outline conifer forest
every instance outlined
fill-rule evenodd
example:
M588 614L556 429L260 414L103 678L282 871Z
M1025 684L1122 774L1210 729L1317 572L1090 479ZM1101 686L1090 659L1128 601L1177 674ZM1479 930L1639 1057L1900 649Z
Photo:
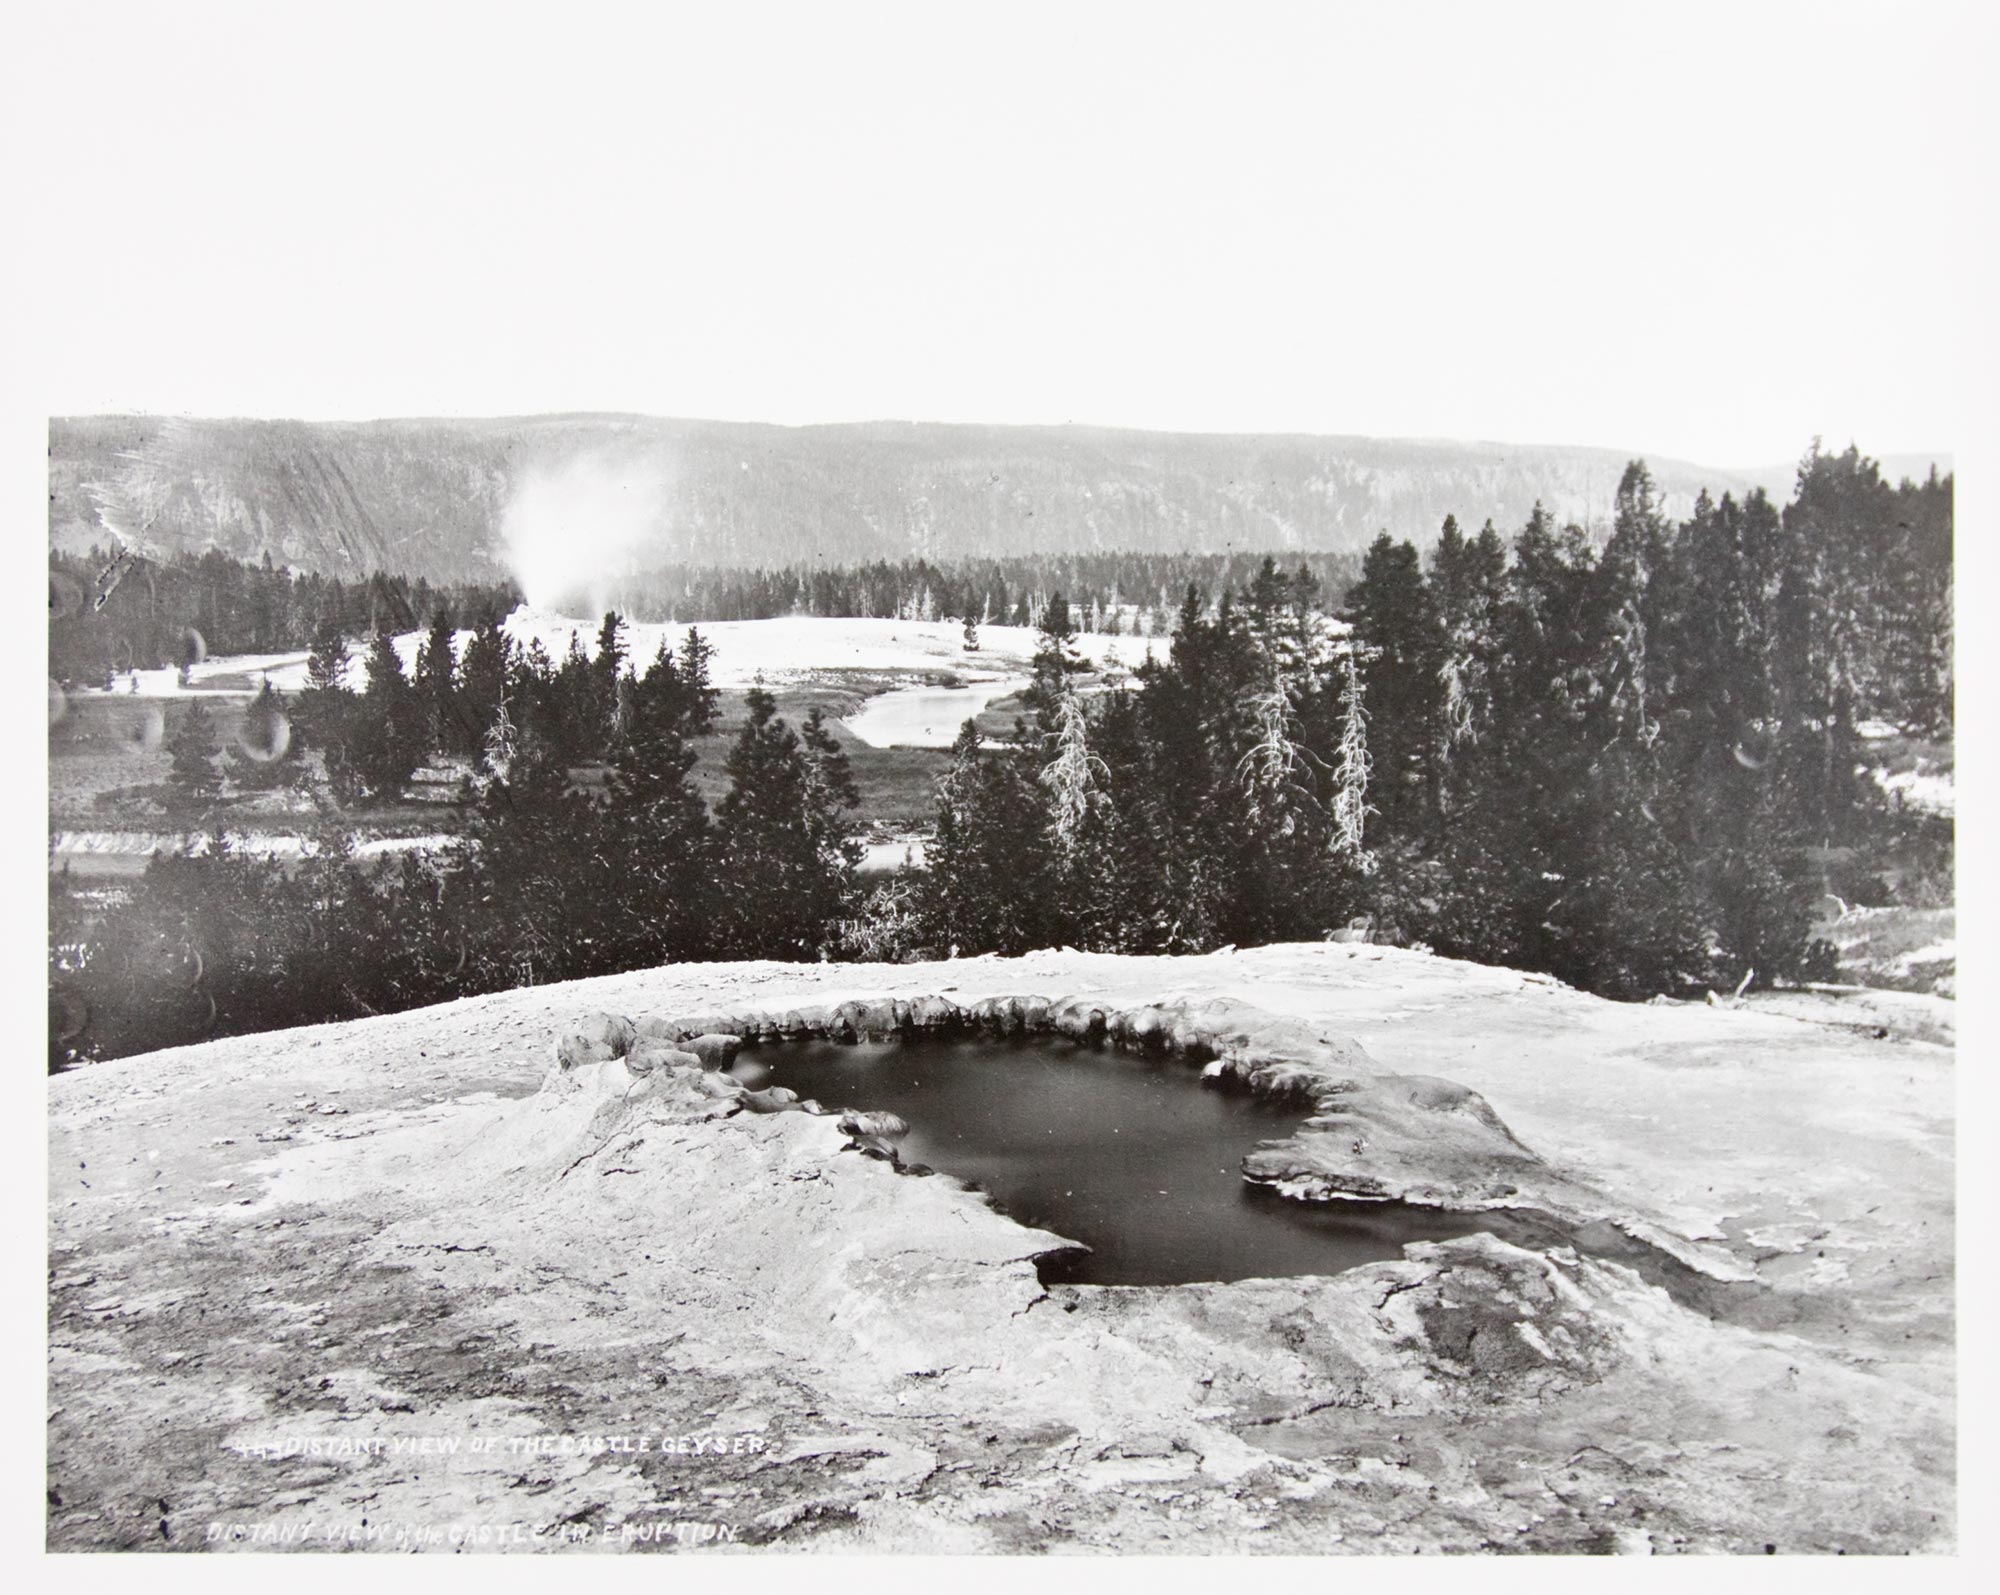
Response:
M1862 892L1892 860L1900 891L1950 893L1952 821L1894 804L1861 773L1871 731L1950 741L1953 717L1952 478L1890 483L1862 453L1813 447L1789 500L1701 496L1685 519L1667 517L1644 464L1627 468L1609 527L1446 519L1427 550L1382 534L1362 556L1098 556L770 571L665 571L624 595L636 616L697 621L680 646L633 658L622 612L603 614L595 646L555 658L502 626L519 595L506 584L439 588L382 573L354 583L208 555L141 564L118 579L150 601L91 607L104 560L51 557L51 681L118 684L122 672L171 664L191 632L214 654L311 649L303 692L261 692L233 737L198 699L173 706L160 729L172 762L161 801L208 845L158 857L125 890L106 892L51 875L51 1066L265 1028L388 1012L488 991L701 959L890 960L1045 948L1172 954L1332 937L1373 940L1532 971L1620 1000L1831 978L1833 949L1812 930L1822 902ZM697 744L717 734L719 697L698 622L784 615L892 615L980 624L1034 624L1039 643L1010 734L965 724L942 766L921 863L882 876L859 873L860 798L847 753L817 708L788 723L771 691L749 690L711 802L693 778ZM460 773L452 833L440 847L381 860L357 856L351 825L437 763ZM315 840L298 859L261 858L233 838L224 796L280 788L310 800ZM1078 650L1079 634L1143 628L1157 645L1129 679L1108 678ZM391 636L426 630L411 670Z

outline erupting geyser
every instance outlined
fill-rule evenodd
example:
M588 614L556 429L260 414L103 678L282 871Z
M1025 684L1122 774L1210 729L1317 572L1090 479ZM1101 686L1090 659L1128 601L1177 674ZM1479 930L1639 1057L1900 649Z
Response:
M528 603L538 608L562 610L584 603L583 613L595 615L607 607L613 580L669 522L668 474L662 462L642 456L596 453L577 456L559 465L529 467L517 480L500 525L509 563Z

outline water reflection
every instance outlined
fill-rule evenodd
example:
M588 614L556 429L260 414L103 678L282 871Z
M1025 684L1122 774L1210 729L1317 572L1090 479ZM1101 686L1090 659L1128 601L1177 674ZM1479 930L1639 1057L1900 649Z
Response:
M1371 1261L1401 1257L1404 1243L1473 1233L1488 1226L1477 1218L1399 1204L1297 1203L1249 1186L1241 1177L1241 1160L1262 1141L1290 1136L1303 1115L1245 1094L1208 1089L1186 1063L1049 1044L923 1040L904 1045L787 1044L758 1050L776 1082L832 1107L895 1112L912 1126L899 1155L975 1184L1009 1216L1092 1248L1043 1260L1046 1281L1131 1285L1328 1274Z

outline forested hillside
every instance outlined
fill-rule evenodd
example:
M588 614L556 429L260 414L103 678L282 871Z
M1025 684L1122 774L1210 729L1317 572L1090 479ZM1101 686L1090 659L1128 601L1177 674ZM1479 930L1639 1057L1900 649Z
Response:
M509 572L509 516L543 521L534 536L599 540L588 581L643 576L666 566L757 568L1103 552L1358 551L1381 530L1427 546L1447 514L1519 525L1536 505L1602 534L1626 456L1610 450L1348 437L1187 435L1072 427L957 426L884 422L798 428L614 416L325 423L101 417L52 420L50 431L50 531L56 546L79 552L112 533L159 558L213 549L244 559L356 578L381 570L434 581L494 581ZM1789 491L1789 472L1728 471L1660 460L1653 471L1665 510L1685 515L1698 492ZM623 524L613 540L590 520L607 506ZM571 594L530 593L551 604Z

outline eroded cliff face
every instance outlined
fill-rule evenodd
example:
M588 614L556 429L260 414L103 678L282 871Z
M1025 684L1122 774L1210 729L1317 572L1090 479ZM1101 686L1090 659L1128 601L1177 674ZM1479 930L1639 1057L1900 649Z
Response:
M385 1019L163 1053L52 1080L50 1543L57 1546L449 1545L453 1527L475 1548L1024 1550L1067 1545L1143 1550L1891 1550L1948 1548L1953 1536L1950 1053L1747 1013L1616 1007L1509 972L1340 945L1177 960L1054 955L885 969L710 965L518 993ZM867 1126L721 1075L737 1045L971 1027L1159 1051L1302 1105L1300 1133L1252 1155L1245 1172L1301 1199L1401 1198L1495 1212L1495 1230L1329 1277L1137 1288L1041 1286L1033 1260L1060 1239L1013 1223L951 1178L904 1178Z
M1427 545L1448 513L1518 527L1539 503L1560 520L1604 518L1630 453L1609 449L1350 437L1173 434L1078 427L1019 427L888 422L800 427L632 416L556 415L508 419L435 419L352 423L108 416L50 421L50 537L79 551L117 531L164 553L207 548L341 575L376 568L437 580L486 579L509 570L508 515L544 497L589 510L568 523L626 522L618 563L746 566L1126 550L1360 550L1382 529ZM1667 512L1686 515L1700 492L1745 494L1761 476L1655 457L1650 464ZM1796 467L1786 462L1768 485L1787 498Z

